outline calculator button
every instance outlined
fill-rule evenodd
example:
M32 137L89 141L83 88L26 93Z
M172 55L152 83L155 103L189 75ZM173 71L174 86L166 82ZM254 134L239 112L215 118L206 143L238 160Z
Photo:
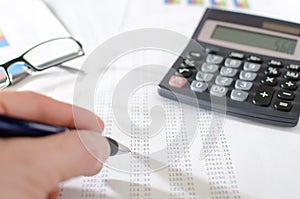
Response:
M281 61L272 59L270 60L269 60L268 64L269 66L278 67L282 67L283 65Z
M208 87L206 83L194 80L193 82L192 80L192 83L190 87L191 89L192 90L196 92L200 92L201 93L207 90Z
M218 70L219 66L215 64L209 63L203 63L201 69L202 72L213 73L214 73Z
M192 51L188 53L187 58L191 60L197 60L198 61L202 59L202 54L199 52Z
M236 80L235 87L236 89L248 91L252 88L253 84L254 83L240 80Z
M258 63L262 63L263 61L260 57L252 55L251 55L246 59L250 62Z
M290 111L292 107L292 103L291 102L276 100L273 105L274 108L281 111L286 111L286 112Z
M261 81L262 84L270 86L275 86L277 83L277 79L274 77L265 76Z
M210 46L211 47L206 47L205 50L205 52L209 54L209 53L213 54L217 54L220 50L220 49L216 47Z
M227 92L228 92L228 88L221 86L216 85L212 85L211 89L210 90L210 94L218 97L222 97L226 96Z
M240 60L244 59L244 54L243 53L235 52L231 52L229 55L230 58L238 59L242 59Z
M299 73L295 71L286 71L285 75L284 73L284 78L290 80L298 81L299 79Z
M198 67L199 66L199 62L198 62L195 60L186 59L183 61L183 65L181 66L186 67Z
M281 73L279 68L272 67L268 67L265 71L265 74L269 76L273 76L276 77L280 76L280 72Z
M300 65L296 64L290 64L286 66L286 68L292 70L300 72Z
M295 94L293 92L285 90L279 90L277 96L279 99L286 100L293 100L295 96Z
M169 85L173 87L181 88L185 86L187 83L188 82L186 78L178 76L173 75L173 77L172 75L169 81Z
M188 78L192 76L194 72L193 68L189 67L179 67L176 72L176 74L182 76L186 78Z
M239 77L241 80L252 81L254 81L257 75L256 73L251 72L241 71Z
M208 54L207 59L206 57L206 62L213 64L221 64L224 58L221 56L212 54Z
M230 86L232 84L233 80L232 78L224 77L220 75L218 75L215 80L215 82L217 85L224 86Z
M199 71L196 76L196 80L200 81L209 82L213 79L214 75L209 73L205 73L201 71Z
M237 74L238 70L236 69L226 67L222 67L220 71L220 74L223 76L229 77L233 77Z
M256 63L246 62L245 62L243 67L244 71L255 72L259 71L259 70L261 67L261 65Z
M235 59L227 58L225 61L224 65L227 67L238 68L241 66L242 62L243 61Z
M241 101L241 102L246 100L248 97L248 93L244 91L233 89L231 93L230 99L231 98L233 100L237 101Z
M289 90L296 90L297 88L297 82L296 82L289 80L285 80L281 83L280 87L281 85L281 88Z
M259 86L258 90L257 90L252 102L253 102L253 104L261 106L269 106L269 105L271 101L273 96L274 90L272 87L262 85L260 86Z

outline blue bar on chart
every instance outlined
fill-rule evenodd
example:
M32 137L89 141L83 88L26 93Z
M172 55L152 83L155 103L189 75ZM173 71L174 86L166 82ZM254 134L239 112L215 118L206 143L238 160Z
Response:
M248 1L246 0L233 0L234 6L240 8L249 8L250 7Z

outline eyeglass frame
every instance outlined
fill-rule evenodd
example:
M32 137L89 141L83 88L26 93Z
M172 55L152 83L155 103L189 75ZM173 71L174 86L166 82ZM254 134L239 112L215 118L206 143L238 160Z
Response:
M18 57L6 62L5 63L0 65L0 69L1 67L3 68L7 78L8 78L9 84L1 89L6 88L13 84L13 80L12 80L11 76L8 71L8 68L15 63L20 62L22 62L26 64L26 67L31 70L35 72L36 71L40 72L41 71L48 69L52 67L58 66L64 63L74 59L85 55L82 45L79 41L72 37L58 37L60 38L56 38L45 41L34 46L27 50L22 54ZM80 50L76 56L75 55L69 58L63 60L52 65L53 64L48 64L50 65L44 68L40 69L39 69L27 61L24 57L27 53L36 48L44 44L53 41L58 40L61 39L70 39L74 41L78 46Z

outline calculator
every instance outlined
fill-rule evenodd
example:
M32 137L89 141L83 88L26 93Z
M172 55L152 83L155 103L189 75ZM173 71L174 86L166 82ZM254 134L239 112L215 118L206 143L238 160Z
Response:
M226 114L242 118L278 126L292 127L297 125L299 118L299 104L300 100L299 87L300 57L300 24L253 15L217 9L208 8L204 14L192 37L193 41L204 49L195 48L190 42L158 85L158 92L161 96L206 109L212 110L212 98L226 99ZM222 110L222 103L218 104L218 100L214 100L214 111Z

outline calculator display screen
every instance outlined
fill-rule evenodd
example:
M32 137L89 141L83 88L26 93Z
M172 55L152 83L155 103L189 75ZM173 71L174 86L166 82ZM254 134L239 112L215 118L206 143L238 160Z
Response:
M293 55L295 53L296 46L298 41L294 39L277 36L246 30L230 27L220 25L216 25L215 28L212 33L211 38L213 39L245 45L260 48Z

